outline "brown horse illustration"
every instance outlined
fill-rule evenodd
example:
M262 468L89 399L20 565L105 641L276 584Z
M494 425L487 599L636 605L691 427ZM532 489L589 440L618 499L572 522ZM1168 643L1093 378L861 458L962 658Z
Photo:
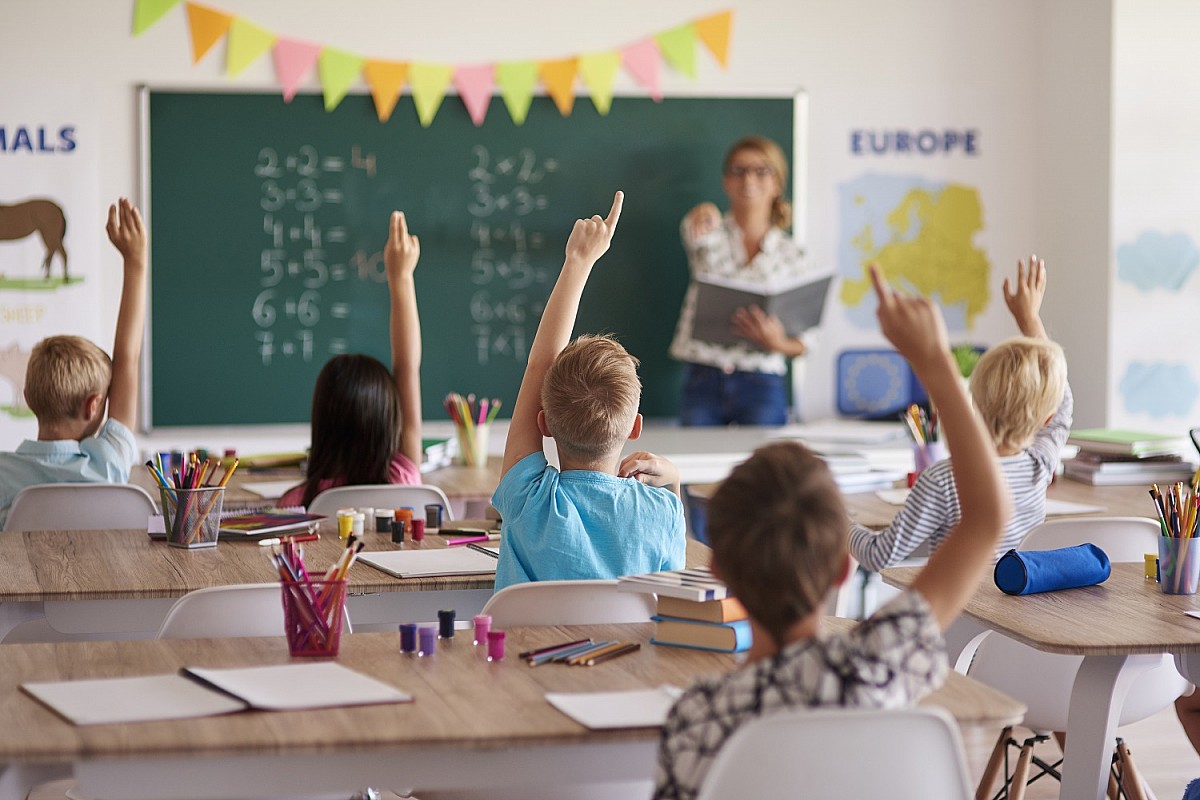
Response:
M51 270L51 262L55 252L61 256L64 282L68 279L67 254L63 243L66 226L66 219L62 208L53 201L45 199L34 199L12 205L0 205L0 241L22 239L37 232L40 236L47 251L41 265L45 278L49 279Z

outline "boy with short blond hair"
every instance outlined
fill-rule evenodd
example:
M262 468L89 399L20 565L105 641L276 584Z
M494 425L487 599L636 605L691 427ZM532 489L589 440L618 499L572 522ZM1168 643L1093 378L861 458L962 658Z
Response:
M26 440L12 453L0 453L0 527L4 522L15 496L26 486L44 483L101 482L125 483L138 454L132 430L137 419L138 370L146 312L147 236L139 211L125 198L109 208L106 230L111 243L122 254L124 277L111 361L94 343L78 336L52 336L35 345L26 372L25 400L38 419L38 440Z
M990 436L1013 500L1014 512L993 554L993 561L1019 544L1026 534L1045 519L1046 490L1055 474L1072 422L1073 399L1067 380L1067 367L1062 348L1048 338L1039 314L1046 287L1045 262L1032 255L1028 267L1019 260L1015 287L1006 277L1003 288L1005 301L1022 334L997 344L981 357L970 377L970 395ZM927 539L932 550L939 547L960 516L958 488L950 463L942 460L921 471L906 503L888 527L878 532L852 522L850 529L850 551L866 570L877 571L899 563Z
M712 568L746 609L754 636L746 664L730 674L696 683L673 706L660 737L655 799L686 800L696 797L718 751L741 725L778 711L811 707L893 708L910 705L940 684L948 670L942 633L961 611L987 569L993 548L1010 511L999 466L985 430L973 414L950 353L940 314L928 300L895 295L875 267L871 274L879 300L879 317L884 334L909 361L941 411L955 472L963 487L961 519L907 592L847 633L821 633L822 601L832 588L846 579L851 567L845 540L846 513L835 483L826 466L812 453L794 442L763 446L724 481L709 501L709 535L713 550Z
M540 580L609 579L631 574L683 568L685 532L677 469L666 459L642 451L620 459L624 441L639 438L642 426L637 361L609 337L583 336L568 344L584 287L595 262L608 250L620 213L624 195L618 191L608 217L577 220L566 245L566 260L541 317L513 412L505 448L502 476L492 501L504 522L495 586L497 591L513 584ZM561 469L548 465L542 449L542 436L555 438Z

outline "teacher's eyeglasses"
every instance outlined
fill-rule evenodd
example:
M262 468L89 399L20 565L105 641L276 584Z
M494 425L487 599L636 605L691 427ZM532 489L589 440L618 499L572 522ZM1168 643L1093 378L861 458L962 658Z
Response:
M726 173L729 177L738 178L745 178L750 175L763 179L771 176L775 173L771 167L763 165L752 166L734 165L729 168Z

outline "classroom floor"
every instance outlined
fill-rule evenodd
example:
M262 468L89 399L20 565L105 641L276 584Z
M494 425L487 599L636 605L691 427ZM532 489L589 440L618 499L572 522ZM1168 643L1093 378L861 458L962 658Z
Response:
M1188 782L1200 776L1200 758L1191 748L1171 708L1143 721L1118 730L1129 745L1138 766L1158 800L1179 800ZM963 737L972 780L976 782L989 757L995 740L995 733L980 731ZM1043 778L1028 788L1026 800L1053 800L1058 797L1058 784L1049 778ZM63 800L65 789L70 786L70 782L55 782L41 786L29 795L29 800ZM1057 745L1052 741L1038 746L1037 754L1051 763L1060 757ZM392 794L384 793L385 800L399 800ZM1026 733L1021 729L1015 738L1021 739Z

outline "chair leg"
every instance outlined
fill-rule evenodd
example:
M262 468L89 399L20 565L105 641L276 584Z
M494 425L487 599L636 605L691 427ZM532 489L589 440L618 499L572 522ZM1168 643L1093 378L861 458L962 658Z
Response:
M1123 740L1118 737L1116 748L1117 758L1121 768L1121 784L1129 800L1147 800L1143 782L1130 750Z
M975 800L990 800L993 787L1003 768L1003 763L1008 741L1012 733L1012 726L1008 726L1002 730L997 740L978 785L975 796Z
M1032 758L1034 739L1028 739L1023 743L1013 772L1008 800L1023 800L1029 775Z

